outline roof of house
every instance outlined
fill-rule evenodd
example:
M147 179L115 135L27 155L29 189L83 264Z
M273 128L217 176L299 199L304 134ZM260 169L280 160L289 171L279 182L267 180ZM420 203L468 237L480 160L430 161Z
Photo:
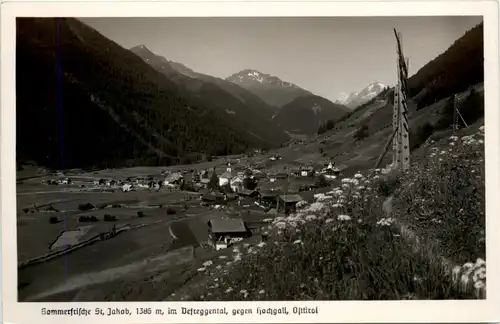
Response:
M241 182L243 181L243 177L242 175L238 175L236 176L231 179L231 183L237 182Z
M260 192L260 196L264 198L268 198L277 197L279 194L276 192L271 191L267 190Z
M266 212L266 214L271 215L277 214L277 210L274 208L272 208Z
M244 224L243 220L239 219L225 218L223 219L211 219L208 223L208 225L212 227L212 232L215 233L241 233L246 232L246 228Z
M244 188L240 190L239 193L241 195L249 196L256 193L256 191L255 190L245 189Z
M297 202L302 200L302 198L301 196L297 194L292 194L294 195L284 195L280 196L280 199L287 203Z

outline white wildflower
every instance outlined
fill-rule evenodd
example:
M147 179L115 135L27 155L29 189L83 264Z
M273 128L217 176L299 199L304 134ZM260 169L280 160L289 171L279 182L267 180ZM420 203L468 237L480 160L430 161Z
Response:
M486 261L480 258L477 258L475 265L477 267L486 266Z
M279 222L274 225L280 229L284 229L286 227L286 223L282 222Z
M463 269L459 266L455 266L452 271L452 281L456 284L458 283L460 274L462 270Z
M470 279L469 276L468 276L464 274L461 277L461 283L465 288L469 283Z
M206 268L204 267L199 268L197 270L198 272L202 272L206 270Z
M214 263L211 261L207 261L203 263L204 268L205 267L208 267L212 265Z
M347 215L338 215L337 218L339 221L347 221L351 220L351 217Z
M316 203L311 204L307 210L312 212L319 211L325 207L323 203L318 202L314 202Z
M330 218L328 219L326 219L325 223L328 223L326 224L333 222L334 220Z
M353 176L357 179L363 178L363 175L361 173L357 173Z
M226 294L232 292L233 290L234 289L230 287L226 290L225 291Z
M264 294L265 292L265 290L261 290L260 289L259 294Z
M240 294L243 294L245 299L246 298L247 298L249 294L247 290L243 289L241 291L240 289Z
M258 244L256 245L261 248L265 246L267 244L265 242L261 242Z
M317 216L315 215L309 215L304 218L308 221L316 220L317 218Z
M478 281L474 283L474 287L477 289L481 289L485 287L485 283L482 281Z

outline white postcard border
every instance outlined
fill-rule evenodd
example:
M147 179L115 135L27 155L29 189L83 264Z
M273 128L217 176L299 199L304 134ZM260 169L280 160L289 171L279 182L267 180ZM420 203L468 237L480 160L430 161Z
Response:
M173 322L180 323L258 323L262 322L277 323L289 322L302 323L310 322L333 323L378 322L492 322L500 320L500 312L496 310L500 304L500 284L499 279L500 269L498 256L500 221L497 214L500 209L499 191L500 187L500 136L498 46L498 1L443 1L421 2L412 1L396 2L281 2L196 2L192 1L176 2L28 2L2 3L1 18L1 130L1 170L2 258L3 315L5 323L120 323L128 322L157 323ZM488 272L488 300L458 301L403 301L365 302L353 301L287 302L168 302L142 303L138 302L88 303L17 303L17 296L16 183L15 144L15 17L98 17L142 17L183 16L187 17L216 16L418 16L423 15L480 15L484 16L485 90L486 110L485 114L486 144L486 201L487 225L486 229ZM296 306L318 307L319 315L285 316L260 316L256 315L234 316L215 315L209 316L168 315L91 317L79 316L41 316L41 308L83 308L88 309L113 307L128 308L132 311L139 307L161 308L166 314L168 307L216 308L225 306L229 309L287 306L290 311Z

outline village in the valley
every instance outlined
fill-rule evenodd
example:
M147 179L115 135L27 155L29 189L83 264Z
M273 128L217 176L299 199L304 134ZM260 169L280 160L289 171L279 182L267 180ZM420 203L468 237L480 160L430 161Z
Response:
M254 244L267 240L266 228L275 217L293 212L299 202L320 200L332 187L332 182L341 175L346 166L326 159L321 163L303 163L286 161L278 154L267 154L257 150L249 157L245 155L221 158L204 164L167 167L147 167L98 171L94 172L73 171L48 173L31 178L18 180L18 232L19 263L20 271L20 293L27 298L49 288L52 276L55 284L62 279L51 267L58 269L61 257L74 258L76 264L85 263L85 253L92 253L92 262L75 268L75 272L95 271L95 266L100 263L112 263L117 269L143 260L146 256L167 252L173 256L181 254L184 260L193 260L200 264L215 253L222 253L234 244L247 242ZM134 257L128 261L114 250L107 251L106 241L126 241L125 245L135 245L134 239L139 241L140 248L132 250ZM47 283L30 284L40 270L44 272L48 268ZM167 259L160 262L178 265L178 260ZM32 234L38 237L36 243L28 239ZM48 292L46 297L52 300L54 294ZM107 282L110 278L102 279Z

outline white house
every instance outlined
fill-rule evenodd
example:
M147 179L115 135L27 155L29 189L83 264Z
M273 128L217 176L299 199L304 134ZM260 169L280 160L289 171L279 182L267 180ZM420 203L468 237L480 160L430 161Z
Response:
M176 172L168 175L165 179L163 183L166 186L173 185L181 183L180 182L183 178L182 174L178 172Z
M231 179L233 179L233 173L230 166L228 166L228 167L224 173L219 177L219 186L223 186L229 183L230 183Z
M242 175L238 175L238 176L232 178L230 182L230 185L231 189L233 192L237 192L242 188L243 184L243 177Z

